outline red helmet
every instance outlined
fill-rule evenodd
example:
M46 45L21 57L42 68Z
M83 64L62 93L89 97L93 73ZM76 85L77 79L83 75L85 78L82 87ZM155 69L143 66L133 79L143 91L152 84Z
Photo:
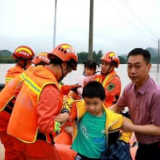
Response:
M71 45L67 44L62 44L58 45L58 46L54 48L52 52L48 54L48 58L51 60L52 58L53 60L55 56L62 60L63 62L67 62L71 67L72 65L73 70L76 70L77 68L78 58L77 54L74 50L74 49Z
M40 64L41 63L45 64L49 64L50 61L47 55L49 53L45 52L42 52L38 54L33 58L32 63L36 65Z
M103 61L104 61L114 64L118 69L118 67L120 63L120 61L117 55L115 54L117 53L112 52L108 52L106 53L102 56L100 60Z
M32 49L27 46L20 46L16 48L12 55L13 59L18 60L29 60L33 59L34 55L35 55Z

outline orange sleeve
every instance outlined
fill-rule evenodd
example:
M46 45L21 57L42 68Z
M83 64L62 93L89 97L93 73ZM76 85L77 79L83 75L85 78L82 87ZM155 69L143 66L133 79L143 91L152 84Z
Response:
M12 79L20 74L24 71L23 68L17 65L13 66L15 67L10 68L7 72L5 76L5 84L6 86L9 82L10 80L11 82L11 78Z
M15 65L15 66L9 69L6 74L5 77L10 77L14 78L16 76L20 74L24 71L22 67Z
M69 91L70 93L71 86L69 85L61 85L61 89L64 95L68 95Z
M61 106L59 106L59 102L60 94L58 90L55 85L48 85L44 87L40 96L38 104L36 110L38 116L38 120L39 130L43 133L50 133L54 131L54 118L59 114L61 110Z
M120 96L121 92L121 82L118 76L114 77L107 85L106 87L105 85L105 91L106 97L105 104L106 106L110 106L116 103L118 100Z
M115 76L110 82L106 88L106 92L107 92L113 96L119 95L120 97L121 89L121 82L119 77L117 76ZM113 89L110 90L109 87L110 84L113 84Z
M72 105L72 107L70 111L70 122L73 122L77 117L77 112L76 103L75 101Z

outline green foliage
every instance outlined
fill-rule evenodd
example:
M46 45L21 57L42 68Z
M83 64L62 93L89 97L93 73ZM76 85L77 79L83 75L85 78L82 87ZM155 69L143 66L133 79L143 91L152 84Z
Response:
M15 61L11 56L12 54L13 53L8 50L0 50L0 63L15 63ZM149 48L145 48L150 52L151 56L151 63L156 64L158 63L158 59L157 58L158 54L158 50L155 48L147 47ZM93 51L93 60L99 64L100 64L100 59L103 55L103 54L102 50L97 51L99 52ZM78 56L79 60L78 63L82 64L84 61L88 60L88 52L80 52L79 54L78 52ZM124 54L124 55L119 56L120 62L122 64L126 64L127 62L127 55Z
M157 57L158 53L158 49L149 47L145 49L148 50L150 53L152 58L155 57Z
M158 49L149 47L145 49L148 50L150 52L151 56L151 63L153 64L157 64L158 62ZM160 61L160 60L159 59L159 61Z
M93 51L93 60L99 64L101 63L100 60L100 59L103 55L103 54L102 50L100 50L96 53L97 52ZM79 53L78 54L79 61L77 62L81 64L85 61L88 60L88 53L86 52L81 52ZM120 60L121 65L122 64L126 64L126 58L122 56L119 56Z
M154 48L150 48L152 47L146 49L150 52L151 56L151 63L153 64L157 64L158 62L158 57L157 59L158 54L158 50ZM97 62L99 65L100 63L100 59L103 55L102 50L100 50L96 53L97 52L93 51L93 60ZM78 53L79 60L78 63L82 64L84 61L88 60L88 52L82 52ZM122 54L124 55L118 56L120 60L120 64L126 64L127 62L127 54ZM159 60L160 62L160 59Z
M79 53L78 54L78 63L82 64L84 61L88 60L88 52L81 52ZM99 50L97 54L94 50L93 53L93 60L99 64L100 64L100 59L103 55L102 50Z
M120 64L126 64L127 61L125 57L119 56L118 56L120 60Z
M15 63L15 61L11 56L12 53L10 51L6 50L0 50L0 63Z
M6 56L11 56L12 54L13 53L8 50L0 50L0 54Z
M158 62L158 58L156 57L152 57L151 60L152 65L153 64L157 64Z
M86 52L82 52L78 53L78 63L82 64L82 63L88 59L88 53Z

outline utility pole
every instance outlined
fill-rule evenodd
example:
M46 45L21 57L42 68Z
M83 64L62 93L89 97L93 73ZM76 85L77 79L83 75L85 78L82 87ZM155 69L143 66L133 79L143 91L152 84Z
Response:
M57 0L55 0L55 7L54 20L54 27L53 40L53 48L55 48L56 40L56 25L57 11Z
M93 60L93 22L94 8L94 0L90 0L90 11L89 26L89 43L88 58L89 60Z
M159 71L160 58L160 39L158 39L158 54L157 61L158 59L157 64L157 71Z

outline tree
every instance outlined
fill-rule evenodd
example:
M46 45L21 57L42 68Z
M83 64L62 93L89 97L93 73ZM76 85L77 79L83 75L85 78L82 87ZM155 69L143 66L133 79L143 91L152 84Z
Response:
M126 64L126 58L122 57L123 56L118 56L120 60L120 64Z
M84 61L88 60L88 53L86 52L82 52L78 53L78 63L82 64Z
M102 50L99 50L97 56L97 63L101 64L99 63L101 63L100 60L100 59L103 55Z
M96 63L100 64L102 62L100 60L103 55L102 50L99 50L97 54L96 51L93 51L93 59ZM78 63L82 64L84 61L88 60L88 53L86 52L82 52L78 53ZM126 64L126 56L118 56L120 60L121 65L122 64Z
M0 63L15 63L15 61L12 57L11 55L12 53L10 51L6 50L0 50Z

